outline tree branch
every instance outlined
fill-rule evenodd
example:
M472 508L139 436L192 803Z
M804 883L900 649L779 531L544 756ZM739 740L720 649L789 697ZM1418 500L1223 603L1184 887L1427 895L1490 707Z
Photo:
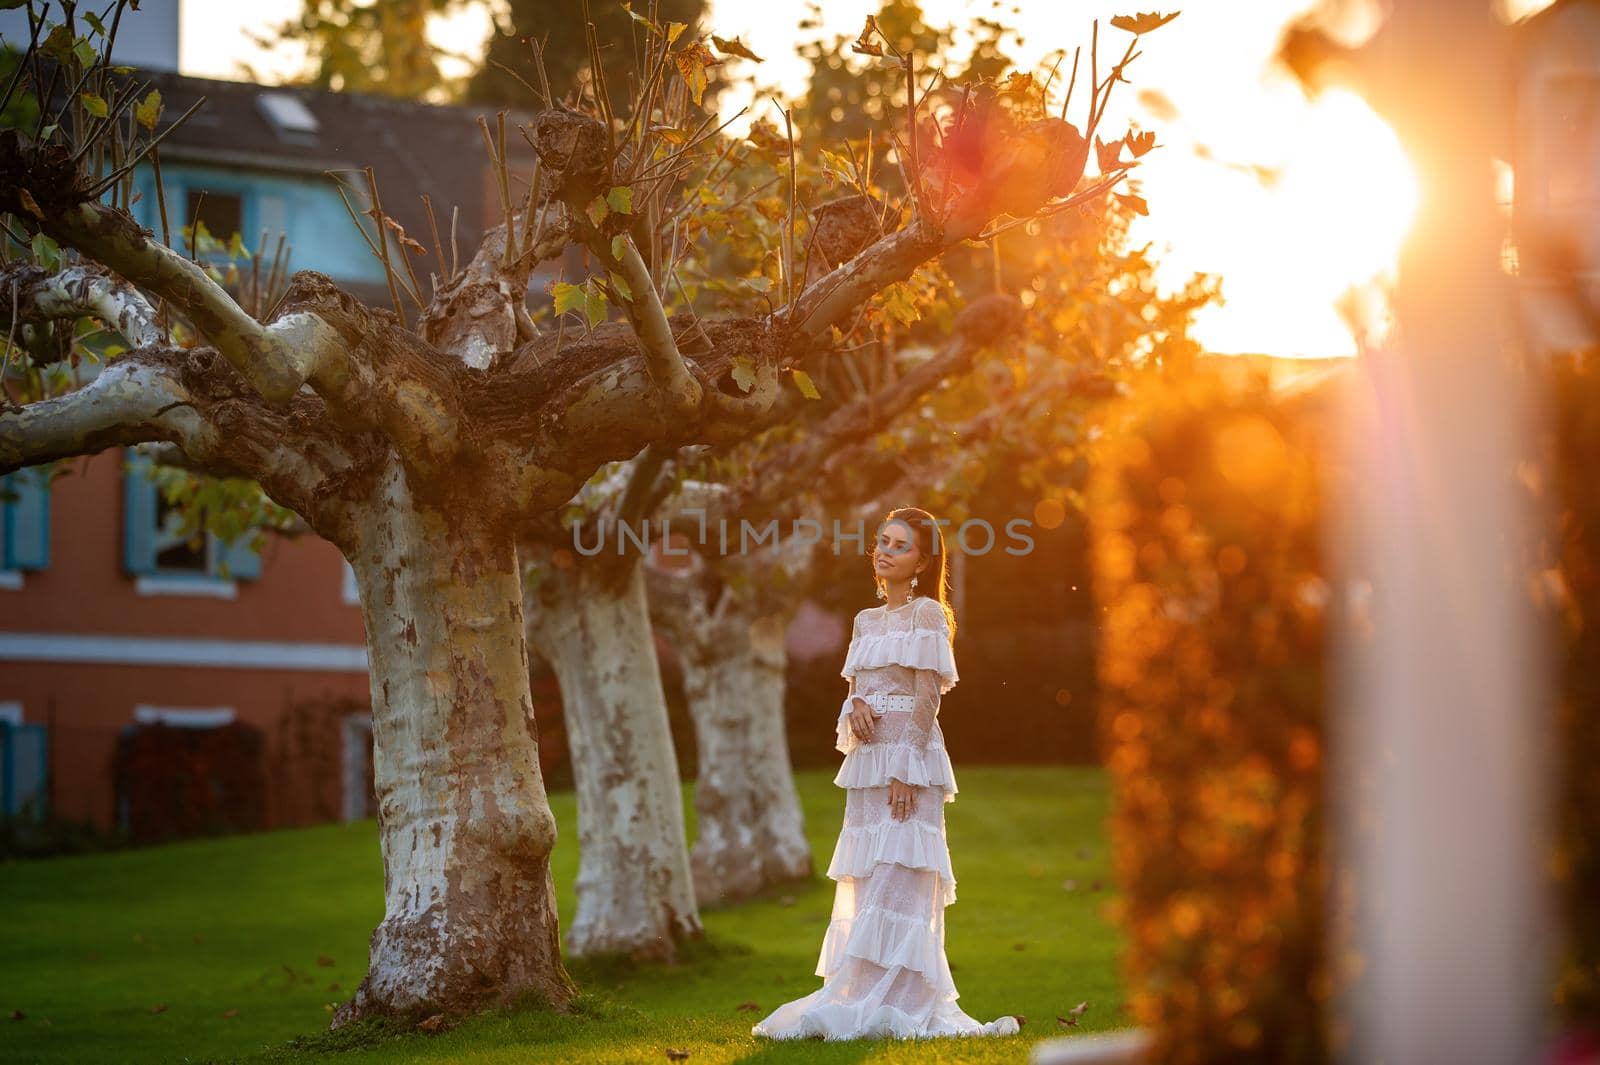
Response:
M631 236L604 222L592 224L586 212L589 204L609 193L614 177L609 130L593 117L561 107L542 112L536 118L531 142L539 155L542 168L553 194L565 205L577 237L607 271L611 291L637 337L645 356L647 369L667 418L690 417L699 411L704 394L699 381L689 372L669 324L654 280ZM619 275L626 287L626 293L614 281Z
M322 393L329 379L341 376L347 350L337 334L308 315L287 315L266 328L249 316L224 289L209 278L199 266L154 239L125 213L91 201L50 214L40 225L50 236L173 303L206 337L265 400L284 403L309 380Z
M68 394L0 412L0 475L27 466L98 452L111 447L158 440L176 442L198 435L203 429L202 421L173 367L156 362L126 358L110 363L86 386Z
M631 291L626 295L617 292L619 301L644 350L650 373L668 410L678 415L689 416L698 411L703 395L700 384L688 370L675 339L653 280L631 237L623 235L621 261L612 260L610 247L605 249L604 258L613 262Z
M0 290L9 290L13 282L18 288L17 318L22 322L36 322L92 316L99 319L119 334L130 348L166 342L166 333L157 324L155 311L137 289L93 266L86 265L74 266L53 275L31 263L17 261L0 268ZM10 326L11 301L0 299L0 329Z
M741 512L774 505L812 488L817 482L830 483L840 475L851 447L882 429L946 380L964 374L979 351L1003 341L1020 331L1023 319L1020 305L1010 296L988 295L970 304L958 315L951 339L938 353L907 372L889 387L841 407L824 417L820 424L804 433L799 440L752 467L728 501ZM788 420L797 413L790 408L808 400L781 402L771 415L776 423Z

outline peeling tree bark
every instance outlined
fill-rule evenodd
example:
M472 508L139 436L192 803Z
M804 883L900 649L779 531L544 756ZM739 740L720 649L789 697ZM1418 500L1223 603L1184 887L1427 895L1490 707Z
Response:
M679 942L702 933L688 860L680 780L646 602L642 560L632 552L619 559L582 559L565 567L542 565L538 585L527 590L529 639L554 666L560 685L578 798L580 863L577 884L577 913L565 936L568 953L577 956L624 952L639 958L673 959Z
M372 937L369 974L334 1018L335 1027L366 1015L467 1008L509 1001L528 991L557 1009L566 1007L576 990L562 965L550 857L557 836L537 760L517 558L513 537L463 504L445 510L417 505L400 465L392 465L359 519L351 558L361 590L372 682L376 790L385 876L385 916Z

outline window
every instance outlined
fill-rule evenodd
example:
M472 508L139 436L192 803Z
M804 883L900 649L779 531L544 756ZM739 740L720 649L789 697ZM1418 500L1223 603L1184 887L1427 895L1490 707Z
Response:
M0 587L20 587L20 574L24 571L44 569L48 566L50 539L49 504L49 472L42 468L29 468L0 478L0 577L9 576L10 580L0 582Z
M203 224L205 231L225 248L234 233L239 232L243 238L244 205L242 196L239 192L210 189L192 184L187 191L187 202L183 225L187 225L196 220ZM205 250L201 248L201 256L205 255Z
M137 724L162 724L171 727L194 728L214 728L223 727L233 723L235 719L235 711L232 707L209 708L177 708L153 706L140 704L135 707L134 718Z
M314 145L318 143L319 121L299 96L287 91L267 91L256 94L257 109L266 119L280 140L293 144Z
M246 534L230 545L207 531L185 537L177 510L167 504L155 482L148 475L152 465L147 457L129 451L124 483L124 564L127 571L141 580L140 590L149 594L232 594L235 580L260 578L261 558L250 545L252 537Z
M0 702L0 815L44 817L48 798L48 734L45 725L23 723L21 703L13 701Z

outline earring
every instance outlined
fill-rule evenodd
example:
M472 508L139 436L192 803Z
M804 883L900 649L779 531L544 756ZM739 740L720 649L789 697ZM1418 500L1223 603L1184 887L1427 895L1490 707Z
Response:
M916 575L912 576L910 583L911 592L909 590L905 600L909 602L914 598L915 590L918 584L918 579Z
M876 596L881 600L887 600L887 594L881 583L876 583Z

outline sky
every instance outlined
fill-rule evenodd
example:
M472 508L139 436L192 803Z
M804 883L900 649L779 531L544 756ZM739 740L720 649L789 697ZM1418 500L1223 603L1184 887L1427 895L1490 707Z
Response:
M1191 0L1174 21L1145 37L1102 127L1109 136L1130 125L1156 131L1158 145L1134 174L1151 211L1131 232L1136 243L1152 242L1162 287L1173 290L1198 271L1221 276L1224 304L1202 311L1194 334L1211 351L1317 357L1353 355L1357 341L1340 307L1358 307L1358 326L1376 339L1385 331L1384 296L1418 193L1412 171L1393 133L1356 94L1336 89L1311 99L1271 60L1282 28L1314 6L1315 0ZM250 37L298 14L303 0L252 0L251 4L183 3L179 62L184 74L240 78L245 63L265 82L291 77L304 60L291 49L265 50ZM807 68L793 51L806 0L711 0L707 27L722 37L739 36L764 62L736 61L766 89L797 90ZM1102 72L1122 54L1128 35L1108 27L1110 16L1135 12L1137 5L1090 0L1006 0L999 16L1024 38L1012 55L1025 66L1088 42L1091 19L1101 19ZM491 29L488 0L433 23L429 32L442 49L469 57ZM923 0L928 22L962 28L995 11L995 0ZM824 29L855 35L876 0L824 0ZM1376 0L1339 0L1350 44L1371 30ZM1542 7L1549 0L1495 0L1508 21ZM747 96L721 102L728 115L750 100ZM764 94L753 102L757 111L774 106Z

